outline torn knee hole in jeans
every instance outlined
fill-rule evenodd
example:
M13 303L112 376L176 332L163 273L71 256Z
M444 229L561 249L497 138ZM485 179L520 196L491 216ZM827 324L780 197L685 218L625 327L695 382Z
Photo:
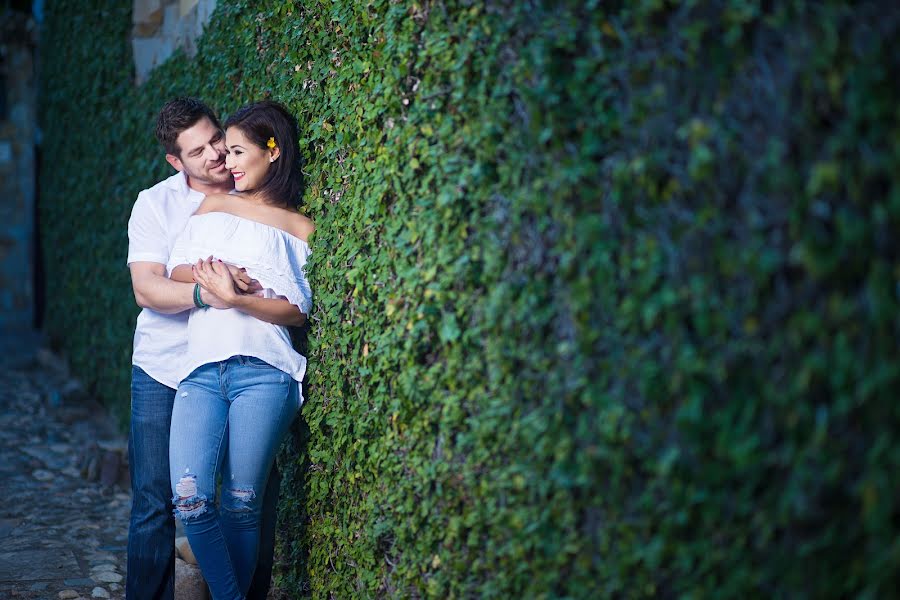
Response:
M207 509L207 499L205 495L197 494L198 490L196 480L196 476L191 474L185 474L176 485L176 496L172 499L175 506L175 513L183 520L197 517L203 514Z
M233 512L247 512L251 510L248 505L256 498L255 490L250 486L244 487L233 487L224 495L227 500L224 504L223 509Z

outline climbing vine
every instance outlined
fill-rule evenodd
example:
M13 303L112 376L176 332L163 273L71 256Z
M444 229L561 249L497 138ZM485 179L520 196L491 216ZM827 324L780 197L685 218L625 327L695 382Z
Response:
M131 1L49 1L42 70L44 154L40 199L47 266L47 329L85 380L119 415L127 416L131 337L136 313L126 267L126 222L136 193L170 173L152 137L155 112L172 95L196 94L225 115L248 101L269 97L284 102L301 121L306 183L301 207L317 222L310 273L316 296L308 337L309 375L303 419L283 454L279 586L292 597L567 598L718 597L883 598L899 587L898 520L900 337L900 155L897 150L898 11L889 2L609 2L545 2L241 0L220 1L193 58L178 53L135 88L128 42Z

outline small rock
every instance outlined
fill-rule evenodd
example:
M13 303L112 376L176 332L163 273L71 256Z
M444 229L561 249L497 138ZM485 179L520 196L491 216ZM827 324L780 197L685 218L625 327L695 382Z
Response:
M115 563L116 557L110 553L104 552L96 552L89 554L86 558L91 561L95 563Z
M179 600L208 600L208 589L204 579L198 566L188 564L179 558L176 558L175 565L175 597Z
M127 441L123 439L111 439L109 440L101 440L97 441L97 446L103 450L116 453L123 455L127 455L128 449Z
M91 573L102 572L115 572L117 568L116 564L104 563L91 567Z
M38 348L35 358L40 365L50 371L59 376L66 377L69 372L67 363L65 359L55 354L50 350L46 348Z
M42 469L38 469L32 472L32 476L36 479L40 481L49 481L55 478L54 474L49 471Z
M91 576L94 581L106 583L117 583L122 581L123 576L114 572L103 571L95 573Z
M110 591L115 592L122 588L119 584L115 583L110 583L109 586Z
M93 588L91 596L94 598L98 598L109 599L110 595L108 591L100 586Z
M76 591L71 589L67 589L59 592L57 597L61 600L71 600L79 597L80 594Z
M175 548L178 556L188 564L197 565L198 563L194 554L191 548L187 537L177 537L175 540Z
M91 456L82 470L84 478L88 481L95 481L99 476L100 463L97 456Z
M83 385L77 379L70 379L64 383L59 390L60 397L61 395L64 402L69 403L74 401L78 401L84 399L86 395Z

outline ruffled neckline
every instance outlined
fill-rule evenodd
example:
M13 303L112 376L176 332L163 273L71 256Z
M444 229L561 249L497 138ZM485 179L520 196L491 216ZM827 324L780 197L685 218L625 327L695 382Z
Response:
M308 248L310 247L308 242L280 228L227 212L219 211L213 211L199 215L193 215L193 218L198 218L209 217L215 215L221 215L225 217L229 217L240 222L246 223L259 228L273 232L287 238L289 241L298 243Z

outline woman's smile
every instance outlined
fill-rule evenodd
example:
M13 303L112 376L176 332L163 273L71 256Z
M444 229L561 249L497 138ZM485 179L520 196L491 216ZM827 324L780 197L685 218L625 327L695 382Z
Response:
M228 127L225 134L227 153L224 158L226 167L232 175L237 191L243 191L252 190L258 187L265 179L272 161L273 152L250 139L237 127Z

